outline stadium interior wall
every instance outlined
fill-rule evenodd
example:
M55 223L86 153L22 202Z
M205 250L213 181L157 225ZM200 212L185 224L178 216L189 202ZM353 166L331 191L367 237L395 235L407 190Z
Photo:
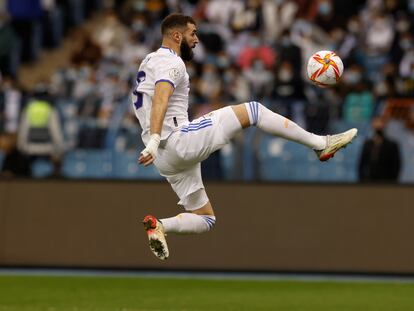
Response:
M213 231L203 235L182 237L168 235L171 257L165 262L158 261L147 248L147 239L140 222L142 217L150 211L162 217L176 214L179 209L175 204L178 200L166 182L119 182L47 180L43 181L15 180L2 180L0 184L0 266L119 268L126 269L165 269L255 271L388 273L414 274L414 250L411 239L414 234L412 222L414 218L414 190L412 186L340 184L279 184L207 183L206 187L216 212L217 223Z

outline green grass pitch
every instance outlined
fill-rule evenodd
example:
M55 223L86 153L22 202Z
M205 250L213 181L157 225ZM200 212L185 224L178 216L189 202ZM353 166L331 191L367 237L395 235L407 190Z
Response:
M269 280L227 280L129 277L21 276L0 276L0 311L146 311L235 310L327 311L371 311L405 311L414 310L414 283L372 282L285 281Z

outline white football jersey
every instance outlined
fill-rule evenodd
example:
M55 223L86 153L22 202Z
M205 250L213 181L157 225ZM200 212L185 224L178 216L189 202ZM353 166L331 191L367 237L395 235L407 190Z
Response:
M142 128L142 140L146 146L150 136L150 117L152 102L152 97L154 96L155 86L158 82L168 82L174 87L174 91L169 100L161 134L161 140L168 138L171 133L179 128L183 124L188 123L188 109L189 87L190 89L189 79L184 62L173 50L165 47L161 47L156 51L147 55L140 65L137 75L137 85L133 93L133 108Z

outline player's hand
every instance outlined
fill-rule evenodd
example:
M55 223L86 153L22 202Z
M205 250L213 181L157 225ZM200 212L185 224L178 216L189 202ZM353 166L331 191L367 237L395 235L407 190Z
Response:
M160 144L160 135L158 134L152 134L150 139L145 149L142 151L138 160L139 164L144 164L142 165L147 166L153 163L156 157L157 152L159 144Z
M141 153L141 154L138 160L139 164L144 164L142 165L147 166L153 163L155 159L152 155L146 152L146 149L144 149Z

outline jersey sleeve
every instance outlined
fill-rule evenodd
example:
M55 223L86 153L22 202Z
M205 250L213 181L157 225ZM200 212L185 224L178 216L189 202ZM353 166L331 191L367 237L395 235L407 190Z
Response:
M185 74L185 68L183 64L179 62L179 59L169 58L164 58L155 68L155 84L162 82L167 82L171 84L175 88L180 82L183 78Z

